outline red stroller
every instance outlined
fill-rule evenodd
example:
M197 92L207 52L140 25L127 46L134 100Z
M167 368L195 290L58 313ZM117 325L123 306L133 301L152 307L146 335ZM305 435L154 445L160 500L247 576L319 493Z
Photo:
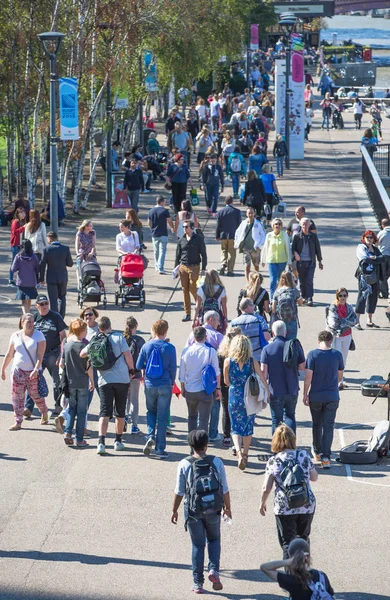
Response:
M126 302L138 301L141 309L145 304L146 298L144 290L144 284L143 277L146 266L144 256L137 254L125 254L120 259L120 263L118 267L118 287L115 293L115 304L118 305L121 299L121 306L124 307Z

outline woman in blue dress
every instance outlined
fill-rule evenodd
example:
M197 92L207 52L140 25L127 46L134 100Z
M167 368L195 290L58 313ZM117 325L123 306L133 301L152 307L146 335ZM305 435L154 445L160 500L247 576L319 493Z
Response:
M248 462L248 454L253 432L255 415L247 415L244 399L244 389L246 381L254 369L268 390L268 385L261 371L258 361L252 358L252 348L249 338L243 335L238 335L233 339L229 348L228 356L224 362L224 379L225 383L229 388L228 408L231 421L231 432L237 456L239 469L245 470Z

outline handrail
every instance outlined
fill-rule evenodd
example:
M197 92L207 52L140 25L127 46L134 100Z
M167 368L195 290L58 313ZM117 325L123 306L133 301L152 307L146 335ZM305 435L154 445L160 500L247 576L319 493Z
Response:
M390 199L378 173L369 151L366 146L361 145L362 161L362 178L379 224L382 218L389 218L390 208Z

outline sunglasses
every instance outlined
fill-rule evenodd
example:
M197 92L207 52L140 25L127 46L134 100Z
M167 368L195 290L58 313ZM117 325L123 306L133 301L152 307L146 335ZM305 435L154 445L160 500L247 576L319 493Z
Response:
M91 317L95 315L92 313L86 313L85 312L84 317Z
M277 227L281 227L281 224L276 223L272 226Z
M184 229L189 228L191 228L191 226L189 225L184 225L183 227Z
M368 239L374 239L373 236L365 236L367 240Z
M346 298L349 296L346 294L340 294L339 293L338 298Z
M48 306L49 304L49 302L42 302L37 304L39 305L37 306Z

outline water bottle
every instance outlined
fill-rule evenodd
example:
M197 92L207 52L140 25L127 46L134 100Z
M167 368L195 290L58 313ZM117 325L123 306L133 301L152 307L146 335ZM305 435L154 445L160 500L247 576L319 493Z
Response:
M224 523L229 526L233 525L232 524L232 519L226 515L223 518Z

